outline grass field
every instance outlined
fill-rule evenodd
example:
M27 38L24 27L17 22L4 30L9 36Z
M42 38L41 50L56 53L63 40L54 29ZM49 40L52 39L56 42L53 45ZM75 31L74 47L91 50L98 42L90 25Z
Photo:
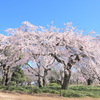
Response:
M100 86L70 86L69 85L68 90L64 90L60 91L60 86L50 85L45 87L39 88L36 86L31 87L29 86L11 86L9 87L9 91L13 91L20 92L21 94L21 92L30 94L34 93L38 94L45 93L49 93L57 95L61 95L59 94L61 93L63 97L71 97L69 98L78 97L86 97L99 98L100 96ZM8 89L8 87L6 87L0 86L0 90L2 91L3 90L7 91Z

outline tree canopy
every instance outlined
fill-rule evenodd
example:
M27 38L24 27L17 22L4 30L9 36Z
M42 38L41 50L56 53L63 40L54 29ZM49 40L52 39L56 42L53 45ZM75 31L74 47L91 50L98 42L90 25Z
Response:
M66 89L68 86L69 81L71 76L72 70L72 68L76 69L77 71L82 73L82 69L84 68L89 71L88 72L87 75L85 72L86 77L90 76L90 73L94 72L95 69L95 79L98 79L100 82L100 76L99 78L100 72L97 71L100 69L100 42L95 35L93 37L93 34L91 37L91 34L96 32L92 31L88 34L84 35L83 32L84 31L77 30L75 26L74 28L72 25L72 23L69 23L65 24L65 28L61 29L55 27L54 28L52 24L47 28L45 28L41 26L35 26L30 23L26 21L21 24L23 25L19 27L14 29L11 28L6 31L7 32L13 35L9 36L0 35L0 60L1 66L6 66L7 69L9 66L13 67L15 66L27 64L30 61L32 61L36 63L38 67L38 68L43 67L44 69L44 75L40 75L40 71L35 69L31 67L31 69L38 73L38 76L43 78L45 81L46 76L48 72L49 67L54 64L57 63L61 64L63 69L64 74L63 77L62 89Z

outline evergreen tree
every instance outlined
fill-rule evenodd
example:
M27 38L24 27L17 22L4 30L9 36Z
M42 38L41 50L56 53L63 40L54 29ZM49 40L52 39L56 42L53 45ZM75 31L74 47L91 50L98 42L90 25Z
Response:
M13 74L12 75L11 81L17 82L16 83L17 85L21 85L25 82L26 78L23 70L19 67L17 67L17 68Z

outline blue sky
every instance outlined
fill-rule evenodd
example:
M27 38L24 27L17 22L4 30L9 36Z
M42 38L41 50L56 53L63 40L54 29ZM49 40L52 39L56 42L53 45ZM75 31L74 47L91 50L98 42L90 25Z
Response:
M77 26L77 29L84 30L84 33L86 33L92 30L96 31L98 35L99 33L100 35L100 0L0 0L0 33L2 34L6 34L4 31L8 28L16 28L20 26L23 21L28 21L33 24L36 25L40 25L45 27L53 21L54 21L54 26L56 26L60 28L63 28L64 26L63 24L68 22L72 22L74 26Z

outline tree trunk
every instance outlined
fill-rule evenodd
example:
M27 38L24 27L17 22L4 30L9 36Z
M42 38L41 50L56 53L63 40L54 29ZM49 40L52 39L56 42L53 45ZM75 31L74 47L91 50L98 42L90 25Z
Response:
M67 89L69 82L71 74L71 69L72 65L76 63L77 62L73 61L73 60L70 55L67 65L66 66L66 62L58 58L56 54L51 54L51 56L53 56L58 62L63 64L64 66L64 76L63 83L61 88L63 89ZM77 54L75 60L78 60L79 62L79 56Z
M91 85L92 84L92 80L90 79L87 80L87 85Z
M6 78L6 71L7 73L6 65L3 65L3 69L4 73L3 71L3 77L2 82L3 86L5 86Z
M78 83L78 79L76 81L78 86L79 81Z
M68 70L64 72L64 78L62 86L62 89L67 89L68 87L69 82L71 74L71 70Z
M38 69L38 86L41 87L42 87L41 82L40 70L40 67L37 63Z
M41 79L39 75L38 78L38 86L41 87L42 87L41 83Z
M5 85L8 86L11 79L10 76L11 72L10 74L10 66L8 66L6 76L6 80Z
M11 78L10 77L10 66L6 67L6 65L5 64L3 67L4 72L2 84L4 85L2 86L8 86Z
M46 78L48 70L49 69L44 69L43 81L43 86L46 86Z
M46 81L44 77L43 80L43 86L46 86Z

